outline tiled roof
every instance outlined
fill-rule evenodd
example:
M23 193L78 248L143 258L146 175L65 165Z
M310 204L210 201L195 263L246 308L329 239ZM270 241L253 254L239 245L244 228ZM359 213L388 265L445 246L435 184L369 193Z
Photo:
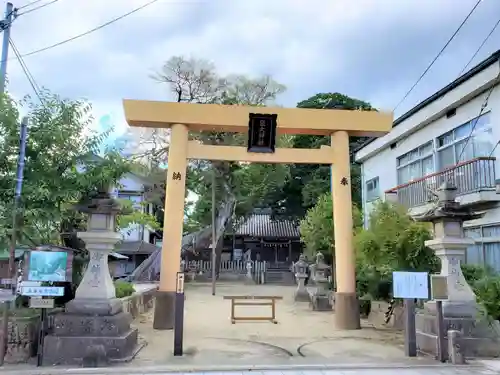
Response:
M156 245L148 243L144 241L125 241L116 245L114 252L121 254L151 254L159 248Z
M243 223L236 229L236 235L258 237L274 237L295 238L299 238L300 236L298 223L294 223L293 221L281 219L273 220L269 214L254 214L244 219Z

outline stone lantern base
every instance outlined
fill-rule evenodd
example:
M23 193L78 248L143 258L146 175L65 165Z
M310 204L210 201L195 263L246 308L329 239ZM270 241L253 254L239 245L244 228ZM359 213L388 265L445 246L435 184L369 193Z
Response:
M122 301L116 298L114 284L109 273L108 260L108 255L120 237L118 233L111 231L95 231L80 232L78 236L85 241L89 255L89 262L82 280L76 292L75 299L66 304L65 312L55 316L51 333L45 338L44 353L44 365L81 365L85 367L94 367L105 366L113 362L125 362L131 360L140 348L138 344L138 330L130 327L132 319L131 315L123 311Z
M477 316L450 316L444 315L445 339L446 343L448 338L448 331L452 330L461 332L460 338L458 340L461 354L468 358L477 357L496 357L500 356L500 348L498 344L500 336L500 327L497 321L491 323ZM427 305L426 308L416 314L417 344L418 349L424 353L435 355L438 353L438 320L434 309L429 309ZM445 344L445 351L449 347Z
M78 312L74 307L68 312L59 314L54 317L53 329L45 339L44 352L44 365L82 365L86 367L104 366L112 362L125 362L131 360L140 348L138 344L138 330L130 328L131 316L120 309L113 314L88 315L88 312Z

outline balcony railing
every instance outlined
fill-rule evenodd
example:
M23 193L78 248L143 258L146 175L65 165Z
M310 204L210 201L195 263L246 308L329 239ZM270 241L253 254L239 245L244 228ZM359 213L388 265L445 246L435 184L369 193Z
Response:
M398 186L385 192L387 194L397 194L397 201L401 204L408 208L420 206L432 201L434 196L431 191L435 190L445 182L448 181L454 184L457 188L457 195L462 195L487 190L491 190L495 189L495 157L480 157L463 162L440 172L434 173Z

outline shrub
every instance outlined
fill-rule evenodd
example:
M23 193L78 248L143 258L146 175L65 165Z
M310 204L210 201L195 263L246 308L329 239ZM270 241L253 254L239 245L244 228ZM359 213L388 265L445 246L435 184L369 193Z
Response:
M116 296L117 298L121 298L126 297L132 295L135 291L133 284L123 281L117 281L115 282Z
M473 289L476 294L478 302L482 304L490 317L495 320L500 320L500 276L486 276L481 279L477 281L473 284Z
M319 197L316 205L309 209L303 220L300 223L300 228L301 240L305 246L305 252L312 257L318 252L322 252L326 259L334 257L334 247L335 249L334 236L333 205L330 191ZM363 222L361 212L357 206L353 205L352 210L353 224L354 228L359 228Z
M491 268L478 265L470 264L462 264L461 266L462 272L466 280L472 288L476 282L488 276L494 276L495 272Z

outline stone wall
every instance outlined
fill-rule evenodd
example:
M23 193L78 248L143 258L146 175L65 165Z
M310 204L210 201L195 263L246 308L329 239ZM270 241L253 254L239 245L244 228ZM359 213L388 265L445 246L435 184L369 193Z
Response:
M153 308L154 303L155 293L157 289L153 287L153 288L141 291L135 293L130 296L122 298L123 306L123 311L130 313L133 319Z
M400 330L404 329L404 308L400 305L395 306L392 316L388 323L385 323L385 314L388 310L390 306L388 302L382 301L371 301L371 308L370 313L368 317L368 321L376 327L386 327Z
M36 355L38 348L38 342L40 323L40 317L37 313L30 316L14 316L9 318L8 327L8 344L5 356L5 363L13 364L20 363L24 363L28 361L28 359ZM53 309L48 315L48 320L47 325L50 329L54 314L62 311L62 309ZM0 325L2 320L0 317Z
M25 363L32 357L36 355L38 348L38 341L40 318L39 314L28 317L12 317L9 319L8 334L8 346L5 358L5 362L10 364ZM121 298L124 311L129 313L135 318L153 307L156 288L152 288L139 291L128 297ZM53 315L62 311L62 308L53 310L49 313L48 320L48 330L50 331L52 327Z

